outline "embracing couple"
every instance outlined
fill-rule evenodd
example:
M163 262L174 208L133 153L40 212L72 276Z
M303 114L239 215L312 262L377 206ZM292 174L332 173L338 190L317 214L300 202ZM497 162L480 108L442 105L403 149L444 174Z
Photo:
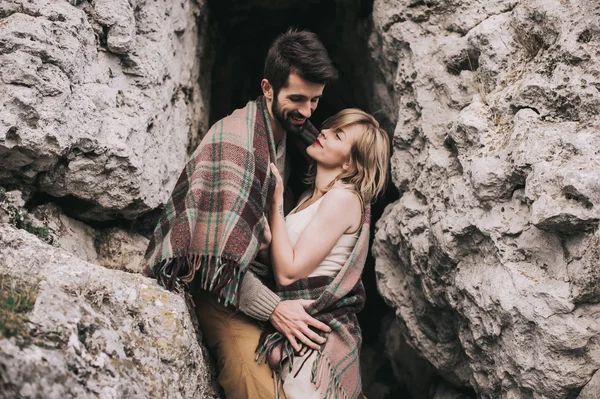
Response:
M268 51L261 84L263 95L213 125L183 170L154 232L146 254L147 270L169 289L186 289L191 295L206 344L216 359L219 373L218 380L228 399L259 398L363 398L359 362L361 334L356 315L363 307L365 299L361 276L369 245L370 204L385 186L390 153L388 136L372 116L358 109L345 109L327 119L319 132L307 121L318 105L326 84L338 76L325 48L313 32L290 30L277 38Z

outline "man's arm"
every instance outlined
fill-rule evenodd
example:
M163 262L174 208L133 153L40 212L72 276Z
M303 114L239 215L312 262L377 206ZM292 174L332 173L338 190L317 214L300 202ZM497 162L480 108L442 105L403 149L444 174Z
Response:
M262 282L254 273L252 270L248 270L245 274L240 285L238 295L238 310L252 318L262 321L267 321L281 300L278 295L273 292L267 287Z
M307 314L305 307L312 302L307 300L295 300L283 301L259 280L253 272L249 270L245 274L240 285L238 295L238 310L252 318L263 321L269 320L276 329L288 339L296 351L300 351L301 348L297 340L317 351L326 340L310 329L309 325L325 332L330 332L331 328Z

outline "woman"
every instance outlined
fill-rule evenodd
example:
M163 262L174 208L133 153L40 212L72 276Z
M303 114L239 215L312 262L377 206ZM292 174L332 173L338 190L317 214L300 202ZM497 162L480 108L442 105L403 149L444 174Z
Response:
M270 225L272 237L270 252L279 295L284 299L310 299L315 300L307 310L314 317L328 324L333 329L319 352L303 350L295 354L290 342L277 332L264 333L258 348L259 359L266 359L282 382L287 399L340 397L357 398L362 396L359 367L359 353L361 338L356 315L364 305L364 292L360 278L368 250L369 218L369 205L385 186L389 160L389 138L372 116L358 109L346 109L326 120L318 139L307 150L307 155L314 160L307 181L313 186L300 200L298 206L283 218L283 183L277 169L270 165L277 182L270 213Z

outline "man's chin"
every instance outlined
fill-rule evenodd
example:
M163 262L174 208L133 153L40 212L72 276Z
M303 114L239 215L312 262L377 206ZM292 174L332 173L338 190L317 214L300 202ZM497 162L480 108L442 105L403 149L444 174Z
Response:
M285 130L289 133L294 134L298 134L304 130L306 125L306 122L301 125L294 124L290 123L286 123L285 128Z

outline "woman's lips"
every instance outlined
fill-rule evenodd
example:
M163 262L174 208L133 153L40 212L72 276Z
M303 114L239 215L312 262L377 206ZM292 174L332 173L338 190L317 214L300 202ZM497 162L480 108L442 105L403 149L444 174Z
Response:
M317 138L314 143L312 144L317 145L323 148L323 147L319 140Z

